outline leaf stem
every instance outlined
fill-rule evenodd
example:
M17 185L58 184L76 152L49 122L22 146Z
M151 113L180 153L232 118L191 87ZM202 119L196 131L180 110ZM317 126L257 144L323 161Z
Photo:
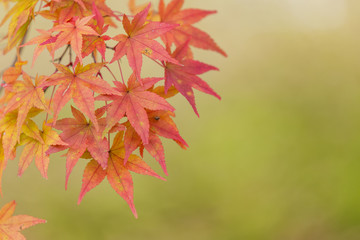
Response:
M43 1L41 0L40 3L38 11L36 14L38 14L40 11L42 7L43 3Z
M120 72L123 84L126 85L124 79L122 70L121 65L119 60L117 60L118 65Z
M111 47L107 45L106 44L106 48L109 49L113 50L114 52L115 48L116 47Z
M108 132L108 145L110 151L111 142L110 144L110 132ZM106 102L105 100L105 106L109 105L108 104L107 100Z
M113 73L108 66L104 65L104 66L110 73L115 80L116 81L118 81L114 74Z
M53 97L56 87L57 86L53 86L53 89L49 103L48 111L49 110L50 111L52 101ZM49 113L47 111L45 123L46 122L48 121L48 117Z
M91 55L93 59L94 63L98 63L97 62L94 52L91 54Z
M69 64L73 65L72 64L72 48L71 50L70 45L68 45L69 49Z
M160 67L165 68L164 66L155 60L149 57L148 55L144 54L142 55L144 55L154 62L160 66Z

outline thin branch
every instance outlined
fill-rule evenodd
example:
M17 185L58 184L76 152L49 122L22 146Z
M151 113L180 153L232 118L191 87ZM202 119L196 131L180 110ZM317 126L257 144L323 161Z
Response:
M66 54L69 49L70 49L70 45L67 45L66 49L64 51L60 57L55 59L54 60L55 63L56 61L60 64L62 60ZM71 54L71 49L70 51L70 56ZM70 58L70 63L71 61L71 56Z
M93 51L91 55L95 64L96 63L97 63L96 57Z
M115 50L115 47L111 47L107 45L106 46L107 49Z

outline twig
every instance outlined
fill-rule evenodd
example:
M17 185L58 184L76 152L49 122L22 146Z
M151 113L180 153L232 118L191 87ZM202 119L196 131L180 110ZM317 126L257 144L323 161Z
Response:
M66 49L64 51L60 57L53 60L54 62L57 61L59 63L61 63L62 60L69 49L70 49L70 63L71 61L71 52L70 45L67 45Z

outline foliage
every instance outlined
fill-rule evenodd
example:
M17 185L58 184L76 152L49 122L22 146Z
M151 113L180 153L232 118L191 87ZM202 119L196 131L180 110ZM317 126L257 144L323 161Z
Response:
M8 161L16 157L16 149L20 146L24 146L19 159L19 175L22 175L33 159L42 176L46 179L51 154L66 150L66 188L71 173L80 158L90 161L84 170L82 187L78 202L80 203L86 193L107 178L112 188L127 202L135 216L137 216L133 200L133 183L130 171L140 174L153 176L165 180L148 166L142 158L144 149L158 162L167 176L164 150L161 137L172 139L181 147L185 149L189 146L181 136L173 120L175 108L166 101L179 93L185 97L198 115L193 88L221 99L219 95L205 82L198 75L218 68L194 60L193 47L214 51L226 56L225 52L219 47L209 35L192 25L215 11L207 11L195 9L182 9L184 0L173 0L167 5L161 0L157 12L151 4L139 6L133 0L129 1L131 15L120 13L107 6L104 0L16 0L15 4L4 18L1 25L10 20L4 54L17 46L18 56L16 63L4 72L2 85L4 92L0 100L0 141L0 177ZM34 77L29 76L22 68L27 62L20 59L20 49L29 45L36 45L33 57L33 64L44 49L49 52L53 60L54 72L51 76L38 75ZM31 22L39 16L53 22L52 29L38 29L39 35L30 41L23 43ZM142 77L143 56L151 59L155 66L162 68L164 72L163 77ZM121 61L125 56L133 73L126 83L124 79ZM58 119L59 115L72 99L74 105L71 109L74 118ZM107 35L110 27L122 27L125 33L114 36ZM31 119L38 115L43 118L41 128ZM112 83L102 75L104 71L108 71L114 79ZM119 67L119 77L111 71L110 64ZM95 102L103 102L103 107L95 108ZM51 91L50 100L45 97L46 91ZM133 154L138 148L140 156ZM6 5L10 1L2 0ZM64 61L67 54L69 61ZM83 62L91 61L90 65Z

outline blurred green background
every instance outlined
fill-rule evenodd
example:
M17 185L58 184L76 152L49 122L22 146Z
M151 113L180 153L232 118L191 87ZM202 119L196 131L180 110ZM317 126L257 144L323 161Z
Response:
M218 14L205 19L196 26L211 34L230 56L226 58L212 52L196 51L196 59L218 66L222 71L204 74L203 78L224 98L220 101L201 93L197 93L197 103L201 118L196 117L188 103L182 98L176 98L171 102L177 109L176 122L183 136L191 146L185 152L168 140L165 144L169 175L166 182L140 175L134 176L135 192L135 202L140 218L135 220L125 202L114 192L106 181L86 195L80 207L76 204L81 185L81 177L86 161L80 161L70 179L69 191L64 191L65 158L54 157L50 163L48 180L43 180L33 164L21 178L17 178L17 161L10 162L4 174L3 183L4 197L0 199L1 206L14 198L18 204L16 214L27 214L47 219L48 223L23 231L29 239L73 240L78 239L91 240L144 239L253 240L351 240L360 239L360 82L360 14L360 2L350 0L308 0L236 0L216 1L198 0L186 2L186 7L218 10ZM43 54L33 70L43 74L50 73L47 54ZM112 0L108 4L126 12L126 1ZM12 58L12 54L0 57L1 68L6 68ZM32 52L31 48L24 54L29 61ZM147 155L146 160L154 163ZM152 164L160 173L156 164Z

